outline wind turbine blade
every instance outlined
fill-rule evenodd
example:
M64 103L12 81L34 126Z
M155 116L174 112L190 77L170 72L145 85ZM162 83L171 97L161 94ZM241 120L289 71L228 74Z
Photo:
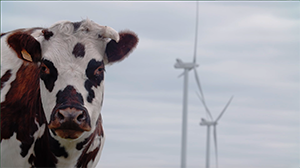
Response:
M203 99L204 100L205 99L204 96L200 82L200 80L198 76L198 74L196 68L194 68L195 80L196 78L197 85L199 89L201 96Z
M218 153L217 140L217 134L216 125L214 125L214 140L215 148L216 162L216 167L218 168Z
M178 76L178 78L184 75L185 71L183 73ZM188 73L190 70L192 69L188 69Z
M197 0L196 11L196 20L195 33L195 37L194 52L194 56L193 63L196 63L197 47L197 43L198 35L198 2Z
M185 72L181 73L178 77L179 78L185 74L183 73Z
M223 114L226 110L233 98L233 96L232 96L229 101L224 108L218 117L215 122L216 122L221 118Z
M197 95L201 101L204 106L207 113L213 122L213 118L204 100L200 95L196 92Z

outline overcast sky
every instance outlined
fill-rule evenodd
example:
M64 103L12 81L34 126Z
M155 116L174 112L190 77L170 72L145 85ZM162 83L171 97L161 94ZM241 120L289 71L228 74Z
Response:
M299 168L299 99L299 76L300 2L199 2L199 28L197 52L198 71L205 97L214 118L218 116L231 96L235 95L233 101L219 122L218 128L219 168ZM102 25L110 26L119 31L129 29L137 33L140 39L139 43L135 51L124 61L113 65L107 68L105 86L105 98L102 112L106 137L105 144L98 168L180 168L180 163L183 78L177 78L183 70L174 68L175 60L179 58L186 62L192 61L194 45L195 31L196 2L5 2L1 1L1 32L26 27L48 27L60 20L78 21L88 18ZM187 168L201 168L205 167L206 127L199 126L200 118L207 118L204 108L194 92L198 90L195 83L194 74L189 72ZM211 145L211 166L215 167L214 149Z

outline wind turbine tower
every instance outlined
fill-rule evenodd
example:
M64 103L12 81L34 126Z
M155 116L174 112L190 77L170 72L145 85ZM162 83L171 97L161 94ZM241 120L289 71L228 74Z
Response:
M178 69L184 69L184 72L179 77L183 75L184 77L183 96L183 105L182 124L182 132L181 151L181 168L186 168L186 154L187 134L187 117L188 89L188 72L193 69L195 70L195 76L197 76L196 67L197 69L198 65L196 62L197 35L198 29L198 3L197 1L196 16L196 23L194 51L194 57L193 62L183 62L182 60L178 59L177 59L175 64L174 67Z
M179 59L177 59L177 62L174 67L180 69L184 69L183 75L184 77L183 96L183 105L182 124L182 133L181 152L181 168L185 168L186 166L186 151L187 133L187 110L188 92L188 72L192 69L199 66L195 62L189 63L185 63L183 62Z

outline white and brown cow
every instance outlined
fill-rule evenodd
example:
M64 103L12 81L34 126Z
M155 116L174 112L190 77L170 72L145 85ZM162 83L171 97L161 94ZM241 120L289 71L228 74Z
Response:
M102 126L101 109L103 101L105 66L124 59L136 46L138 42L137 36L132 31L117 32L108 26L101 26L89 20L84 20L80 22L60 22L46 29L42 28L20 29L1 35L1 167L95 167L99 159L103 145L104 137Z

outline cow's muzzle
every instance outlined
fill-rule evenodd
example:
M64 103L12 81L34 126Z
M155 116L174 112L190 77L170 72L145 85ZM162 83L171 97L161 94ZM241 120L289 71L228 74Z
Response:
M90 119L86 109L82 107L76 107L78 108L72 107L61 107L56 109L52 112L50 124L48 125L49 129L53 130L55 134L56 134L62 138L67 139L75 139L81 136L81 134L85 131L89 131L91 130Z

